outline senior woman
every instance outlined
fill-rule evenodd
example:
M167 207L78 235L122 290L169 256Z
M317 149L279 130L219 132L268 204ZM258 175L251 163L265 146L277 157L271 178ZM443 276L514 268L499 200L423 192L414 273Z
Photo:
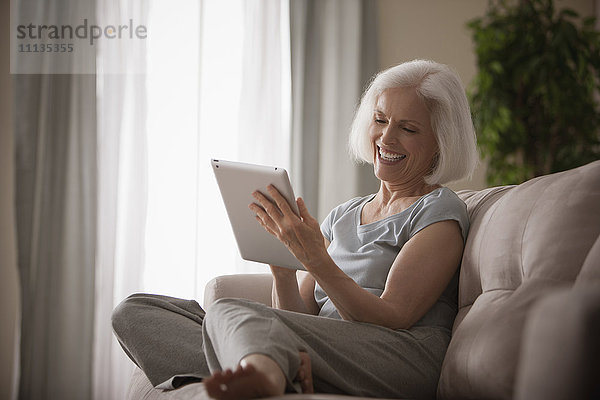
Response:
M378 397L435 398L438 379L457 309L458 270L468 229L466 206L453 192L441 185L471 175L477 160L475 137L465 92L456 75L446 66L430 61L414 60L379 73L364 94L354 120L350 136L350 150L356 158L373 164L374 172L381 183L378 193L350 200L332 210L321 225L311 216L301 197L297 201L300 212L297 216L273 186L268 189L273 202L257 191L255 204L250 205L262 227L282 241L307 270L303 273L271 265L273 279L273 308L240 299L220 299L205 313L196 302L151 295L134 295L125 300L113 313L113 327L124 349L156 387L173 388L193 379L202 380L210 397L222 399L255 398L281 394L287 391L322 392Z

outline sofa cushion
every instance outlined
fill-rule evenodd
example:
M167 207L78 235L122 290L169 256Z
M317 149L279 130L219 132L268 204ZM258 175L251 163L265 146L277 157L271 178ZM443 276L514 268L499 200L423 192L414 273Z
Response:
M600 291L600 268L597 267L600 266L600 237L599 235L594 244L590 250L587 256L575 283L576 287L580 285L588 285L592 284L597 285Z
M459 288L459 312L453 328L453 338L447 352L438 389L438 397L444 399L461 398L465 399L512 398L523 329L528 310L536 301L555 291L573 286L585 260L600 231L600 161L564 172L536 178L517 186L493 188L477 192L466 191L459 193L467 205L471 221L471 226L462 261Z
M583 283L545 297L536 302L529 312L525 326L515 384L514 399L519 400L541 399L548 400L597 399L600 392L600 383L597 378L600 366L600 291L596 282L588 285Z

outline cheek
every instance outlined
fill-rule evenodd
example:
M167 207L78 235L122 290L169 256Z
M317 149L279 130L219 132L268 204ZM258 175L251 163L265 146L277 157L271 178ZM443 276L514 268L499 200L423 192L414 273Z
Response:
M437 153L438 147L436 142L417 140L404 142L407 149L413 156L417 156L421 161L426 162L433 159Z
M371 142L375 142L378 136L376 126L375 126L372 124L370 124L368 130L368 135L369 139Z
M369 140L373 153L374 154L375 154L376 148L375 142L376 142L378 138L378 134L376 129L372 126L370 126L368 132L368 136Z

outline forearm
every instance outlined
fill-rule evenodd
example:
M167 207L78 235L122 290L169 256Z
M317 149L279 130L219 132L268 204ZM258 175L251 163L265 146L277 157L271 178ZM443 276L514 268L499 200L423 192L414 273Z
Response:
M300 293L297 280L295 276L291 278L279 278L274 275L272 294L272 307L280 309L304 313L309 313L308 309L301 296Z
M412 323L407 316L397 305L394 305L362 288L353 280L341 270L337 266L331 258L324 263L312 269L312 273L316 280L326 293L335 306L342 318L346 320L370 323L395 329L408 328Z

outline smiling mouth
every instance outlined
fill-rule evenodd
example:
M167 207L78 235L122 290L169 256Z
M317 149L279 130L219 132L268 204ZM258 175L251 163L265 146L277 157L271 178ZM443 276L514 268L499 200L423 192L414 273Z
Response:
M384 150L380 147L378 145L378 150L379 158L384 161L389 162L395 162L400 161L406 158L406 155L404 154L397 153Z

